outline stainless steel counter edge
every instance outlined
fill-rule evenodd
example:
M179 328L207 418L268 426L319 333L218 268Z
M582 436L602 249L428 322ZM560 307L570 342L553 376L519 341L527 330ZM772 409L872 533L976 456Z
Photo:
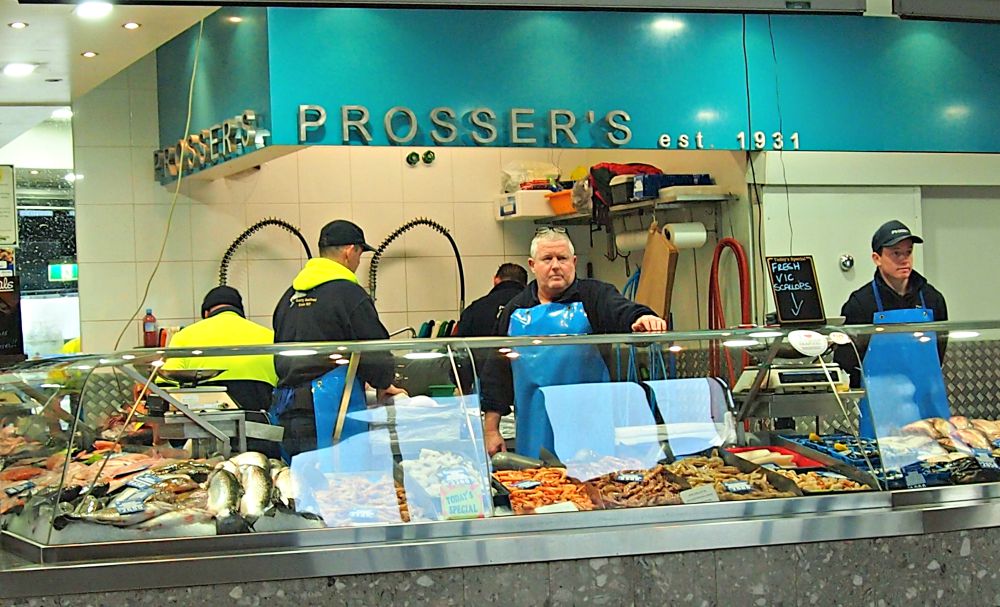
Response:
M818 501L869 497L844 495L818 499L813 513L797 508L742 518L687 520L669 514L689 507L673 507L600 513L549 515L519 519L498 519L474 522L471 527L483 526L478 534L402 539L322 546L256 548L233 552L208 552L197 555L135 558L51 565L27 565L0 572L0 598L36 596L47 588L58 587L61 594L318 577L385 572L720 549L754 546L874 538L1000 526L1000 500L981 496L994 494L990 488L971 492L967 486L922 493L947 500L952 489L957 500L917 504L917 491L907 496L912 503L853 510L821 509ZM510 524L519 520L531 524L517 530ZM610 525L609 513L619 516L619 524Z

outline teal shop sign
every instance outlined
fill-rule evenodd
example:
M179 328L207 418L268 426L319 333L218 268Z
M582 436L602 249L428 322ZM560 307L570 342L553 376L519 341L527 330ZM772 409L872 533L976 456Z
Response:
M839 16L638 13L634 12L270 8L242 9L250 36L213 24L206 62L213 67L202 88L196 83L192 134L252 107L258 113L258 128L270 132L267 145L486 146L654 149L763 149L853 151L1000 152L1000 114L993 107L1000 94L1000 72L991 65L1000 52L1000 25ZM179 82L190 64L191 35L159 50L161 143L165 149L181 140L187 89ZM164 65L171 66L173 85L165 87Z

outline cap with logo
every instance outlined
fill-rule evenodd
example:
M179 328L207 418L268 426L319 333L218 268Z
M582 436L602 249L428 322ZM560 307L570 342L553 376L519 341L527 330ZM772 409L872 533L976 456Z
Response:
M352 222L345 220L336 220L327 224L322 228L318 244L320 248L334 246L357 245L361 246L364 251L375 252L375 248L365 242L365 237L361 228Z
M874 234L872 240L872 248L873 252L879 253L882 248L893 246L904 240L908 239L912 240L914 244L924 243L922 238L911 233L910 229L904 224L897 220L891 220L882 225Z

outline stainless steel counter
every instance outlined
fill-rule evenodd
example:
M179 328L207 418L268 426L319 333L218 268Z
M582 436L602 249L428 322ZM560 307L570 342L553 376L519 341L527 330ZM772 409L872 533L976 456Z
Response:
M5 535L0 561L0 598L35 596L57 583L61 594L231 583L504 564L540 562L887 537L1000 526L1000 483L879 493L845 494L817 497L498 518L484 520L254 534L237 536L142 541L41 548ZM18 555L43 560L44 564L29 563Z

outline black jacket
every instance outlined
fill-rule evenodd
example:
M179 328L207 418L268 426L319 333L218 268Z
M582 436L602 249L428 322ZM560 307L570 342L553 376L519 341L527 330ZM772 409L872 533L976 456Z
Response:
M456 336L465 337L475 337L496 335L496 325L499 315L510 300L526 288L515 281L503 281L493 287L488 294L472 302L462 313L458 325Z
M331 280L301 293L290 287L282 296L276 306L273 317L276 343L288 342L352 341L388 339L388 332L379 319L373 302L362 287L348 280ZM317 357L275 357L275 365L280 387L296 386L312 380L334 367L327 355ZM387 388L393 381L392 357L390 352L372 352L361 355L358 371L359 378L377 388Z
M845 325L872 324L874 315L878 310L872 290L872 281L877 285L882 301L884 310L895 310L921 307L920 293L922 292L927 307L933 311L935 321L944 321L948 319L947 306L943 295L915 270L910 274L906 295L900 295L888 285L876 268L873 280L852 293L841 309L841 315L845 316ZM852 346L839 346L834 356L837 363L851 374L851 386L860 387L860 364ZM868 338L860 338L856 340L857 348L863 360L868 344ZM940 358L943 362L946 340L941 337L938 341L938 349Z
M611 284L596 280L577 278L556 301L560 303L582 302L592 329L593 334L631 333L631 325L641 316L655 314L650 308L627 299ZM492 356L487 359L481 376L482 406L484 411L492 411L505 415L509 413L514 399L512 373L509 359L502 356ZM507 335L511 315L516 309L531 308L540 304L537 292L537 283L533 280L527 288L510 301L497 319L497 335Z

